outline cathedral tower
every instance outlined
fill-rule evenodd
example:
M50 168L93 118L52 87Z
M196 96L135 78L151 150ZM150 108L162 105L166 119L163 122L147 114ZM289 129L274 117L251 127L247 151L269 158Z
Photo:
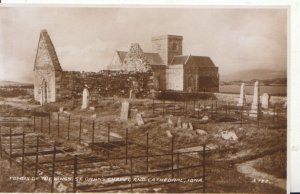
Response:
M182 55L182 42L183 38L182 36L172 35L164 35L160 36L157 36L152 38L152 48L153 52L159 53L160 57L162 58L165 65L169 65L171 62L174 56L181 55Z

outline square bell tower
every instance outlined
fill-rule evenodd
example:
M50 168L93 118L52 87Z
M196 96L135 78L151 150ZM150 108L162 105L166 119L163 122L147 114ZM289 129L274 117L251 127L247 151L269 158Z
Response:
M158 53L162 59L165 65L169 65L171 62L174 56L181 55L182 55L182 42L183 38L182 36L174 35L160 35L162 36L157 36L152 38L152 48L153 52Z

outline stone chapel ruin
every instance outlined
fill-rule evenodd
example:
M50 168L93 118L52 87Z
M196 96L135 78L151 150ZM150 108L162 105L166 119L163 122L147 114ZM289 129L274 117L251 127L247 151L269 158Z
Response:
M219 92L219 77L218 68L209 57L186 55L182 55L182 36L168 35L160 36L152 38L153 52L149 53L144 52L138 43L132 43L128 51L116 51L113 57L112 63L108 65L108 70L103 70L96 72L63 71L59 61L53 44L47 31L43 29L40 34L34 66L34 99L42 105L46 103L53 102L64 99L69 99L73 97L81 97L85 86L89 88L91 102L96 101L98 96L112 96L127 97L130 93L136 95L133 97L149 97L153 91L159 91L168 90L192 93L203 92Z

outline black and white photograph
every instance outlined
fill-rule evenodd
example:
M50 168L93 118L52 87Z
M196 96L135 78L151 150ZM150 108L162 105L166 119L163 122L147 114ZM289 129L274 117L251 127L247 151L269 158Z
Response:
M0 192L11 193L21 192L26 193L287 193L288 73L288 41L289 9L284 6L271 7L171 6L131 6L117 5L95 6L45 5L33 6L0 6Z

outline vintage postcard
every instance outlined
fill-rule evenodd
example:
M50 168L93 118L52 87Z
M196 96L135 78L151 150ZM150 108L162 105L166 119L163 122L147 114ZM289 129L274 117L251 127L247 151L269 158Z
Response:
M121 193L287 193L287 107L288 35L289 9L283 6L250 8L246 7L180 6L46 6L11 6L0 7L0 148L0 192L43 192L65 193L70 192Z

